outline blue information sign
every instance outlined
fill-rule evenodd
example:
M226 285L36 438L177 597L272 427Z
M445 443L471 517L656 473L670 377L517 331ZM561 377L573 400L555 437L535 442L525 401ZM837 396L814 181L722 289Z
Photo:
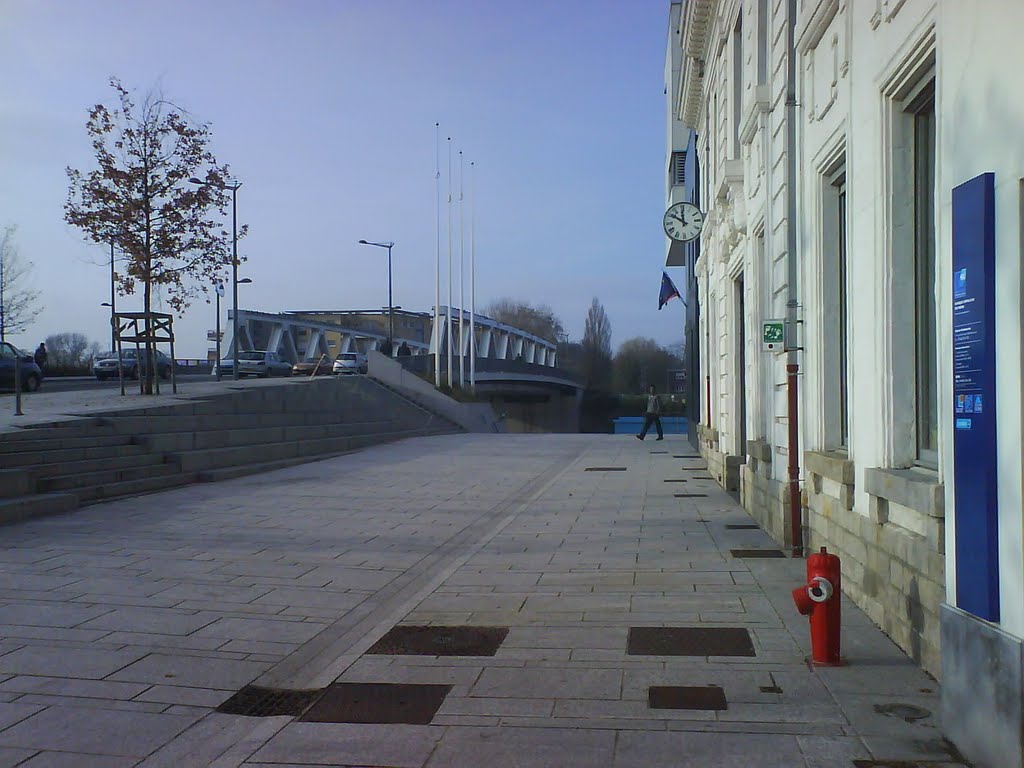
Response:
M952 192L953 344L953 423L956 578L956 606L989 621L999 621L998 517L995 402L995 258L994 173L985 173L957 186Z

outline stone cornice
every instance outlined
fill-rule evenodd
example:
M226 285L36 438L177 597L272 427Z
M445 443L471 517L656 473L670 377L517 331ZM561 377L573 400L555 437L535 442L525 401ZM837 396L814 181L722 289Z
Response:
M685 4L682 27L683 79L679 117L687 128L695 128L700 109L705 65L711 24L719 4L719 0L690 0Z

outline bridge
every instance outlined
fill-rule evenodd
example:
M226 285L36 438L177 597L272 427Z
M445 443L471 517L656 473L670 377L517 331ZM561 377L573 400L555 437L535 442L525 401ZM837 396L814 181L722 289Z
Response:
M264 349L276 352L291 362L316 360L322 356L333 357L341 353L379 351L388 336L388 310L357 311L311 310L271 313L239 309L239 349ZM469 312L452 308L450 327L448 319L449 307L443 306L438 327L433 329L433 313L395 310L394 346L406 343L412 356L433 355L438 342L443 357L447 355L449 333L452 340L453 357L469 357L474 350L479 372L482 361L492 360L515 361L552 368L557 366L557 348L555 344L525 331L478 314L471 324ZM230 337L224 349L231 349Z

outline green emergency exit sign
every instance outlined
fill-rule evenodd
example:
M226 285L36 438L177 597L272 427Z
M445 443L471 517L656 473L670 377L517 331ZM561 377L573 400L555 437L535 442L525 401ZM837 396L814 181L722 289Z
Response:
M762 325L762 335L763 349L771 351L782 351L784 347L785 331L785 322L782 320L765 320Z

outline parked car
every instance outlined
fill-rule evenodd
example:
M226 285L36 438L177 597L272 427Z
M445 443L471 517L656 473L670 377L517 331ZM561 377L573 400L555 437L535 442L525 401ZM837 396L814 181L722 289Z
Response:
M221 376L230 378L233 370L233 360L230 356L221 360L213 365L211 371L211 375L216 376L218 373L218 368L221 372Z
M257 376L261 378L272 376L290 376L292 372L292 364L283 359L275 352L263 350L238 352L238 376Z
M123 348L121 352L121 364L125 378L138 379L140 374L145 375L148 362L148 357L145 349ZM116 350L94 358L93 367L93 372L97 379L101 381L113 377L118 377L118 358ZM173 365L172 360L165 354L159 350L155 350L157 374L163 379L170 379Z
M340 353L333 363L333 372L336 374L344 374L367 373L368 367L367 358L366 354L355 352Z
M0 346L0 388L15 390L15 373L17 358L20 358L21 386L23 391L32 392L38 390L43 380L43 372L35 362L32 354L18 348L4 341Z
M300 375L327 375L332 373L332 364L328 359L320 358L315 360L305 360L297 362L292 366L292 374L297 376Z

